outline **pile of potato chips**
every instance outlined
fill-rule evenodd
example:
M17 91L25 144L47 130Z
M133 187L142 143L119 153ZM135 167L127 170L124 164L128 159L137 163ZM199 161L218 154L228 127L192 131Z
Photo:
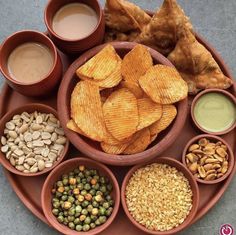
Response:
M135 46L122 60L111 45L109 44L96 55L78 69L76 73L80 80L75 87L71 96L71 119L67 124L68 128L82 135L99 142L104 152L111 154L134 154L144 151L156 138L158 134L169 126L176 116L177 112L176 108L173 104L187 97L188 92L188 88L186 83L175 69L164 65L153 65L153 60L146 46L139 45Z

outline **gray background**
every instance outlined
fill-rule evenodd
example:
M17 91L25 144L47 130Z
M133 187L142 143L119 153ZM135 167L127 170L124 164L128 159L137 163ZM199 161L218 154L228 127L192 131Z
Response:
M232 71L234 76L236 76L235 58L236 36L236 0L179 0L179 2L190 17L197 32L204 36L218 51ZM33 234L42 235L48 234L53 235L58 233L43 223L33 215L24 206L14 193L4 175L0 166L0 234L8 234L29 235ZM30 29L45 31L43 19L43 10L47 0L0 0L0 43L6 37L17 30ZM212 235L219 234L219 228L221 224L228 223L232 224L236 228L236 205L235 201L236 189L236 180L234 180L223 197L219 202L204 218L187 230L180 234L185 235ZM162 0L132 0L137 4L146 9L154 10L161 4ZM0 85L3 82L1 78ZM28 190L34 190L33 188Z

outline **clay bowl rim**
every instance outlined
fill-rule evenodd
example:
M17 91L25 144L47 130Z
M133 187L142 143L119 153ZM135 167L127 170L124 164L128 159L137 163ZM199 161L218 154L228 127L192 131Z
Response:
M64 75L58 93L57 107L60 121L67 136L70 141L76 148L87 156L93 159L109 165L123 166L139 164L143 162L146 162L154 158L159 155L171 145L177 137L183 126L187 115L188 101L188 97L181 101L175 104L178 111L178 114L173 122L171 128L161 141L151 147L140 153L129 155L122 155L108 154L99 149L92 146L78 134L70 130L66 126L66 124L69 120L70 115L69 113L70 111L67 105L66 95L71 81L74 78L76 69L84 63L90 58L99 52L99 51L108 44L103 44L87 51L74 62L68 69ZM160 63L163 64L174 67L169 61L169 60L153 49L147 47L151 53L152 57ZM131 50L138 43L128 42L115 42L109 43L115 47L116 51L124 49Z
M35 111L42 110L44 111L38 111L40 112L51 113L55 115L58 119L58 114L56 110L49 106L44 104L38 103L31 103L29 104L23 105L16 108L6 113L0 120L0 133L1 137L3 135L3 131L5 127L5 123L9 121L14 115L19 114L24 111L29 112L26 110L34 109ZM64 150L60 157L60 159L55 162L50 168L46 168L42 171L35 173L26 173L19 171L13 167L10 163L8 159L6 159L5 154L0 151L0 163L9 171L14 174L22 176L29 177L39 176L45 174L49 172L58 165L64 160L68 152L69 146L69 140L67 137L67 141L64 146ZM0 144L0 148L2 146L1 142Z
M206 138L212 140L220 141L227 146L228 150L229 160L229 165L228 170L225 175L218 179L209 181L204 180L197 178L196 177L196 181L202 184L210 185L219 183L223 181L231 174L235 163L234 156L232 149L226 141L218 136L216 136L208 134L200 134L202 135L198 135L190 139L184 148L182 156L182 163L187 167L186 161L185 158L187 151L190 145L197 142L198 140L202 138Z
M1 64L2 59L0 59L0 69L5 78L11 82L17 85L26 86L26 87L29 86L36 85L42 82L42 81L46 81L48 78L53 72L54 71L57 64L58 59L60 59L58 53L57 54L57 49L55 45L52 41L45 33L35 30L20 30L22 31L18 31L10 35L4 40L2 44L0 44L0 52L1 52L6 44L10 42L9 41L22 34L24 34L31 33L36 34L40 37L43 37L46 41L47 39L51 47L50 49L47 45L43 44L45 43L40 43L42 44L48 48L51 53L52 51L53 57L53 64L51 69L47 75L41 79L35 82L26 83L16 80L10 76L9 72L7 72L2 68ZM23 43L31 42L35 42L33 41L27 40ZM23 44L18 44L18 46L22 45ZM12 52L16 47L11 51Z
M234 122L232 126L227 129L223 131L215 132L209 131L205 129L196 121L194 113L194 109L196 104L200 98L206 94L211 93L220 93L227 97L234 103L236 109L236 98L230 93L224 90L218 89L206 89L198 94L194 99L191 106L191 116L194 123L197 128L203 132L210 135L223 135L228 133L232 131L236 126L236 119Z
M44 10L44 21L48 31L50 31L48 32L54 36L52 37L54 37L64 42L73 43L79 42L83 40L84 40L89 37L93 34L94 34L101 24L104 16L103 9L101 6L101 5L98 0L95 0L99 8L99 12L97 25L96 26L93 31L88 34L88 35L83 37L83 38L74 39L70 39L64 38L59 35L55 32L51 26L51 25L48 20L49 19L48 12L49 11L48 9L50 5L55 0L49 0ZM80 3L80 0L74 0L74 2L76 2ZM62 5L64 6L71 3L66 3ZM88 5L85 3L84 3L84 4ZM60 9L59 7L58 11ZM91 8L94 10L92 7ZM97 13L96 10L95 12ZM54 15L55 17L55 14Z
M111 224L115 219L118 213L120 206L120 190L118 182L115 176L111 170L106 166L103 164L93 160L83 157L77 156L77 157L67 160L62 163L52 170L50 174L49 174L44 182L43 187L41 193L41 202L43 211L45 216L48 221L55 229L64 234L71 235L81 234L88 235L93 235L101 233L104 230L111 225ZM111 215L105 223L95 228L90 230L87 232L81 232L81 233L71 229L64 225L59 223L55 218L56 218L45 204L46 190L48 190L50 182L52 181L52 177L57 174L61 176L62 175L61 171L64 167L64 166L72 164L73 163L74 163L70 170L76 169L76 165L83 164L86 168L87 163L95 166L90 168L98 169L99 174L101 169L103 171L109 176L110 181L113 185L113 192L115 196L113 199L115 200L115 204L113 208L113 211Z
M181 231L191 225L191 223L195 216L197 212L199 206L200 198L199 187L196 181L196 180L186 166L179 161L173 158L169 157L160 157L150 162L142 164L137 165L131 168L127 173L122 183L121 192L121 201L123 209L126 215L132 223L135 226L142 231L149 234L160 235L168 235L175 234ZM170 166L174 167L179 171L183 173L186 178L187 178L191 187L193 194L193 199L192 208L190 212L182 224L175 228L164 232L160 231L149 230L135 220L130 213L126 204L125 191L127 185L130 179L134 173L135 171L152 163L157 163L166 164Z

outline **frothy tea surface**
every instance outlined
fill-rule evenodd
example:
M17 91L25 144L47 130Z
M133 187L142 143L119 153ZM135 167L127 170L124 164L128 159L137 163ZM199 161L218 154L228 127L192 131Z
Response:
M53 66L54 59L52 53L48 47L39 43L35 42L28 42L30 43L25 43L15 48L10 55L8 59L8 70L13 79L20 82L24 83L29 84L40 81L49 74Z
M65 39L74 40L83 38L87 36L94 30L97 25L98 21L98 17L96 13L92 8L85 4L79 3L72 3L64 6L60 9L58 10L53 19L52 25L54 32Z

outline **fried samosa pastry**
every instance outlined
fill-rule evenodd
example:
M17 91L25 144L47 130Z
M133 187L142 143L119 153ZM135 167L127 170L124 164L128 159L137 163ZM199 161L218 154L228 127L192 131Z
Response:
M105 10L106 26L111 29L116 30L121 33L131 31L137 31L141 32L142 28L150 22L151 18L148 14L147 14L140 8L132 3L128 2L124 0L107 0L106 3Z
M118 30L114 30L107 28L106 32L105 33L105 42L122 41L127 41L131 42L135 41L137 37L140 33L141 32L135 31L131 31L122 33L117 31Z
M189 93L192 94L196 94L199 90L204 89L210 88L227 89L232 85L233 81L229 78L224 75L219 66L209 51L201 44L197 40L190 30L186 28L183 28L179 35L179 40L174 50L169 54L168 58L175 66L181 74L181 75L188 85Z
M192 26L189 19L185 14L182 8L178 5L176 0L164 0L164 1L161 7L153 17L148 25L144 29L142 33L138 36L136 41L143 44L150 46L158 51L163 54L167 55L174 49L177 42L177 34L179 29L184 26L192 30Z

